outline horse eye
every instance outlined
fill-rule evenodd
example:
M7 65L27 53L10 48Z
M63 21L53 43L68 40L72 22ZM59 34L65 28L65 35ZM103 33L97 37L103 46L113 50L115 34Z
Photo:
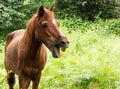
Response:
M43 23L45 24L42 24L42 28L48 28L48 24L47 23Z

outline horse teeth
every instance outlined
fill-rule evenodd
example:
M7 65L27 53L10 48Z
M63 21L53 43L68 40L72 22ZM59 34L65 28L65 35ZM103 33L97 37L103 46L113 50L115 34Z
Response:
M64 52L66 49L67 48L62 48L60 49Z

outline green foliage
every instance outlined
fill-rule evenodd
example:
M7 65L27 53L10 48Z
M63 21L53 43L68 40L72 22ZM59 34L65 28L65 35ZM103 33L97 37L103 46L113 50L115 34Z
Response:
M36 12L37 5L29 4L25 5L24 2L24 0L19 1L15 0L14 1L12 0L6 0L4 1L0 1L0 14L1 12L0 19L1 17L0 22L0 29L3 30L7 30L5 29L9 30L13 30L25 28L27 20Z
M68 49L67 49L65 53L62 52L62 56L58 59L54 59L49 51L48 52L48 60L42 74L41 80L39 88L42 89L119 89L120 87L120 75L119 77L120 71L119 72L120 64L118 59L120 58L119 52L120 54L120 37L108 32L109 27L114 27L112 28L113 32L116 28L113 26L119 23L119 20L107 20L105 21L101 20L93 22L83 22L83 21L79 19L81 25L82 26L71 29L70 28L69 24L70 25L76 27L71 23L77 20L65 19L65 20L61 20L61 29L63 33L67 36L70 41L70 45ZM7 85L6 74L4 67L4 39L0 40L0 71L1 69L0 76L0 89L5 89L9 87L4 85ZM16 79L16 82L15 89L18 89L18 82ZM2 34L6 34L6 30L5 33L4 32L0 34L1 39L5 35L1 35ZM67 25L68 22L69 25Z
M71 33L66 33L66 29L67 31L68 29L63 28L65 32L71 43L70 42L70 46L65 53L62 53L62 57L58 60L59 59L56 60L49 55L47 64L44 71L43 72L42 81L41 79L41 84L40 88L42 89L46 88L47 89L114 89L119 88L120 77L118 76L120 72L118 71L120 66L119 64L118 64L120 55L118 50L120 46L120 38L109 34L104 31L100 31L99 29L93 30L92 31L90 30L84 33L82 33L79 31L74 31ZM48 86L48 88L45 87Z
M27 21L31 18L34 13L36 13L36 12L40 5L44 4L43 5L47 8L49 7L49 9L52 5L52 3L55 3L55 0L48 1L40 0L42 1L34 0L20 0L22 1L16 0L3 0L5 1L0 1L0 14L1 12L0 17L0 30L11 30L22 29L26 27L26 25Z
M57 3L56 2L56 0L26 0L25 3L25 4L29 4L42 5L47 8L50 8L52 5L53 4Z
M0 22L1 26L0 27L2 29L10 29L14 28L12 29L16 28L16 26L22 25L22 23L18 25L17 23L19 22L19 24L21 20L21 23L23 18L21 17L25 17L23 13L18 12L17 9L18 8L20 7L21 2L17 1L7 0L9 1L6 0L4 2L3 0L0 4L0 8L1 12L0 19L1 17ZM15 25L16 22L17 25Z
M66 28L67 27L70 34L72 31L78 31L85 32L89 30L94 30L99 29L101 31L107 31L109 33L120 36L120 27L119 22L120 24L120 19L115 19L103 20L98 18L98 21L96 17L96 20L94 22L88 21L84 21L80 18L76 17L72 18L61 20L63 19L60 20L61 24L61 27L65 27Z
M115 1L113 0L64 0L60 1L62 0L57 0L57 9L61 12L59 13L58 11L58 17L60 14L60 18L62 14L62 18L71 17L73 17L75 15L82 17L82 19L93 20L95 19L95 16L99 15L99 17L104 18L102 19L115 18L119 15L115 15L118 13L115 13L116 7L120 8L119 5L120 5L120 1L116 0Z
M106 20L104 24L103 22L104 26L105 26L106 23L106 27L109 32L113 34L118 35L120 36L120 24L119 26L120 22L120 19L114 19L110 20Z

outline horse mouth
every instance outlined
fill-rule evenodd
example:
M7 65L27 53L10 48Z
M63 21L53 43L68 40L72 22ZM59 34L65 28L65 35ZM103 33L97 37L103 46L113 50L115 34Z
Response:
M57 58L61 57L60 50L63 51L67 50L66 49L65 47L60 47L59 45L55 45L53 48L52 52L52 56L55 58Z

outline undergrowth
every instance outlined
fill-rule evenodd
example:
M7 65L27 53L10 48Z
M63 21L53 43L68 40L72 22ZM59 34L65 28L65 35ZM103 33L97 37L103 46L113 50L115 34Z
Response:
M120 19L113 19L105 20L101 19L98 17L96 17L96 20L94 22L90 21L84 21L80 18L75 16L75 18L73 15L73 18L69 18L68 20L68 18L63 20L60 20L61 24L61 27L65 27L66 28L67 27L68 28L68 32L76 31L80 30L78 31L85 32L89 30L95 30L98 29L96 30L107 31L109 33L120 36L120 27L119 22L120 24Z
M62 57L58 59L53 58L50 52L48 50L48 60L46 64L45 68L42 73L41 81L39 87L39 89L119 89L120 87L120 64L119 59L120 61L120 54L119 56L120 50L120 44L119 29L119 25L118 27L119 20L107 20L105 21L101 20L94 22L84 22L79 19L78 22L75 20L66 19L64 20L60 20L61 24L61 29L63 33L67 36L70 41L70 45L68 49L67 49L65 53L62 52ZM0 76L0 89L7 89L8 87L6 81L6 73L4 67L4 38L6 33L2 32L0 36L0 71L1 69ZM15 89L18 89L18 81L16 81Z

